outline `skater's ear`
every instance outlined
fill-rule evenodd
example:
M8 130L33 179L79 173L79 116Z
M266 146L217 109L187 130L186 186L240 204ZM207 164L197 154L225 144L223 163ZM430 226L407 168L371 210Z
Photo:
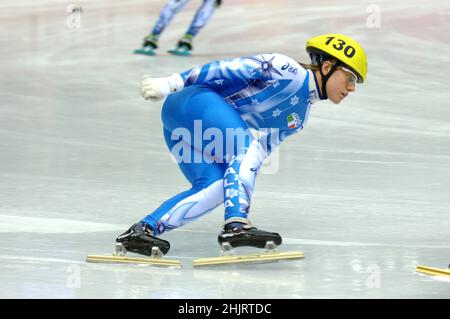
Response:
M329 60L322 62L322 71L323 75L327 75L333 67L335 63L332 62L334 61Z

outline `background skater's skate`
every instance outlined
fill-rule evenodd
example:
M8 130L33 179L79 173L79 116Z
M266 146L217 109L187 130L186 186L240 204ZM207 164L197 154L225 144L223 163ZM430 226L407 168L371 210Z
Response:
M218 237L218 241L222 249L222 256L210 258L201 258L193 261L194 266L201 266L251 262L276 261L286 259L297 259L305 257L302 252L278 252L277 247L283 242L280 234L257 229L249 224L232 222L225 225ZM265 252L259 254L235 255L234 250L237 247L246 247L265 248Z
M155 55L156 51L155 51L158 47L158 36L151 34L147 36L146 36L143 41L142 47L139 49L134 50L135 55L136 54L141 54L149 56L151 56Z
M125 233L116 238L116 248L112 256L89 255L87 258L87 262L112 263L139 263L156 265L181 267L180 261L172 259L167 259L162 257L170 250L170 245L168 241L155 237L149 225L143 222L132 225ZM125 257L125 255L128 251L139 254L144 255L149 257Z
M420 265L416 267L416 272L418 272L429 275L436 276L441 276L445 277L450 278L450 264L447 269L443 268L437 268L428 266Z
M180 56L190 56L193 49L192 38L192 36L187 34L182 38L178 41L177 46L176 48L168 51L169 54Z

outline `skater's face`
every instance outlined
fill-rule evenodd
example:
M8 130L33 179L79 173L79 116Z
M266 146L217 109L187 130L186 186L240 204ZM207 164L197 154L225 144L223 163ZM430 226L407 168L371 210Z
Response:
M349 93L355 91L356 75L352 72L344 67L338 67L336 69L328 80L326 84L326 89L329 100L336 104L340 103ZM329 61L325 61L322 70L325 75L329 72L333 64Z

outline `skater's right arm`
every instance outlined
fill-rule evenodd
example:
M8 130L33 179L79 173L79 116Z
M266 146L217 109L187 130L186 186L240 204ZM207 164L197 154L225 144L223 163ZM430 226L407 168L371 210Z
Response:
M256 80L263 81L288 80L296 80L303 81L304 74L299 71L301 68L296 61L289 57L278 53L262 54L254 56L216 61L195 67L180 74L184 81L184 86L199 85L207 83L220 86L225 82L232 86L239 87L245 87Z
M246 87L255 81L295 80L303 82L306 72L300 72L303 70L296 61L282 54L273 53L233 59L217 61L195 67L180 74L174 74L168 77L154 78L147 78L142 81L141 92L142 96L147 100L156 101L160 100L171 94L179 91L188 86L208 83L217 86L221 86L225 82L233 88L238 89Z

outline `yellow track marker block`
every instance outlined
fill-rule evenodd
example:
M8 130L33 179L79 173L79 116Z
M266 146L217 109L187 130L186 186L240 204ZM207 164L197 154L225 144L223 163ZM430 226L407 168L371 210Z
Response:
M450 278L450 269L444 269L436 268L425 266L420 266L420 265L416 267L416 271L419 272L431 275L444 276L449 276Z
M217 257L205 258L201 258L193 260L193 267L197 266L220 265L225 264L244 263L253 262L272 261L292 259L299 259L304 258L304 252L294 251L292 252L275 252L258 254L240 255L228 255Z
M182 266L180 261L175 259L158 258L150 257L133 257L117 256L95 255L88 255L86 259L87 262L100 263L117 263L140 264L147 264L159 266L170 266L178 268L181 268Z

